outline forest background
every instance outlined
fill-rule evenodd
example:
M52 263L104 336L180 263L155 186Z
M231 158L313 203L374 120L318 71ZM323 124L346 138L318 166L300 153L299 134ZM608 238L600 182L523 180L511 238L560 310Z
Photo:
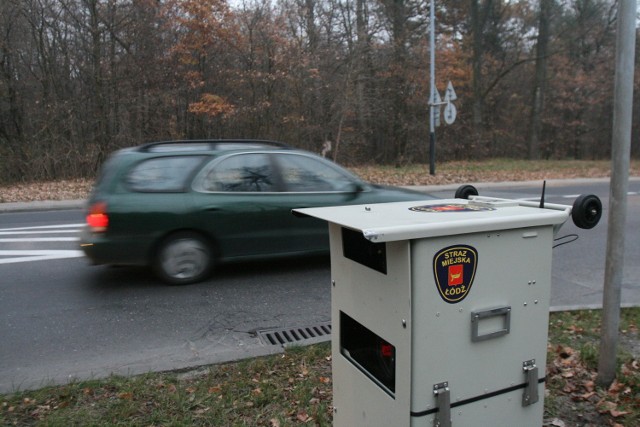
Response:
M155 140L205 138L253 138L278 140L319 153L331 143L327 156L343 165L404 165L429 162L429 4L428 0L127 0L1 0L0 5L0 183L95 177L96 170L112 150ZM441 94L450 80L458 95L456 123L437 128L437 161L474 160L501 157L524 159L604 159L610 156L617 1L611 0L441 0L436 2L436 84ZM640 111L634 111L632 157L639 157Z

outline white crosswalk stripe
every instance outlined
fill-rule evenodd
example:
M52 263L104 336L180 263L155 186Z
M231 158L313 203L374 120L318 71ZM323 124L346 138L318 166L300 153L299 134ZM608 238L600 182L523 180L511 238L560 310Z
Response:
M84 255L82 251L77 249L78 235L83 224L64 224L60 225L17 227L0 229L0 264L8 264L81 257Z
M36 250L34 251L26 250L0 250L0 264L5 264L35 261L81 257L85 254L79 250L58 250L40 251ZM1 258L8 255L11 258Z

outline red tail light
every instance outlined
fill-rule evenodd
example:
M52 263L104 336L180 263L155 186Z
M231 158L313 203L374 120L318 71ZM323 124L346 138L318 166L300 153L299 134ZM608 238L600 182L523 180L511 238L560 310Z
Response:
M104 202L97 202L90 206L88 214L86 218L87 223L92 232L96 232L98 233L106 231L109 223L109 218L107 212L107 204Z

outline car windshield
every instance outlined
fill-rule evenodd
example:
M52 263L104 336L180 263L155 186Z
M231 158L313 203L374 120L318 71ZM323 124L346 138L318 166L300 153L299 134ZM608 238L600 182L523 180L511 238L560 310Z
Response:
M282 178L288 192L311 192L334 191L346 191L353 188L353 179L339 170L319 160L309 156L290 154L282 154L277 156L279 165L282 172Z

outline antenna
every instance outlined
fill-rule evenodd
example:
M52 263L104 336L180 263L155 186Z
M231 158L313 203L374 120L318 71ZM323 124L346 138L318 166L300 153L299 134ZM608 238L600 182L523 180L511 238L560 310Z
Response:
M540 203L539 207L542 209L544 208L545 200L546 181L545 179L543 182L542 195L541 193Z

